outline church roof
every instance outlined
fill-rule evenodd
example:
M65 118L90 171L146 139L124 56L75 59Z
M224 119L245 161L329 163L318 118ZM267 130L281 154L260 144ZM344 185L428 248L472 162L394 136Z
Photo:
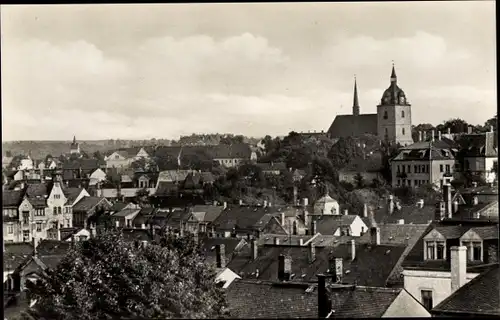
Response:
M410 105L407 100L404 92L397 84L397 78L394 65L393 64L391 75L391 83L389 87L384 91L381 101L381 105Z
M328 130L328 135L332 138L337 138L353 136L359 136L367 134L377 135L377 120L378 122L377 114L361 114L357 116L353 115L337 115L333 122Z

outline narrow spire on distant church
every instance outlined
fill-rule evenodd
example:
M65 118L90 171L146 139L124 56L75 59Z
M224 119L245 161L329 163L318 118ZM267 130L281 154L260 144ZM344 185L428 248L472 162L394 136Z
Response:
M391 82L396 82L397 80L397 78L395 70L394 61L392 61L392 69L391 78Z
M77 143L76 142L76 136L74 136L73 140L73 144Z
M355 82L354 83L354 89L353 106L353 114L354 116L358 116L360 114L360 110L358 98L357 87L356 74L354 77Z

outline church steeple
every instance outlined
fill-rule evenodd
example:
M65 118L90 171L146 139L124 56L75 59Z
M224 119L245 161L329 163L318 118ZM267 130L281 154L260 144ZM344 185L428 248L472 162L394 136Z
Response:
M357 85L356 76L354 76L354 89L353 106L353 115L355 116L359 116L360 112L359 102L358 100Z
M74 136L73 140L73 144L77 143L76 142L76 136Z
M394 83L398 82L397 81L397 78L395 70L394 61L392 63L392 68L391 77L390 81L391 79L391 83L395 82Z

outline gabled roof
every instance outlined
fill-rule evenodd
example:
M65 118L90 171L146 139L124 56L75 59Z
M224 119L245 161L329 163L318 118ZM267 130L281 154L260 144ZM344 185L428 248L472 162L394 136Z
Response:
M450 296L433 308L432 313L438 315L443 315L445 314L458 316L463 315L488 316L500 316L500 274L499 265L497 264L489 270L479 275L463 286L456 291Z
M246 158L250 159L252 151L249 145L244 143L239 143L235 144L227 145L222 144L216 145L209 149L209 151L212 155L214 159L219 159Z
M26 196L29 198L43 197L48 195L49 193L49 185L46 183L37 183L33 184L29 184L26 191Z
M434 142L418 142L402 149L401 150L396 157L395 157L390 161L407 160L427 160L425 161L434 160L455 160L455 155L458 150L450 147L450 146L442 141L438 140Z
M17 207L21 204L22 200L23 202L24 190L3 190L2 195L2 205L4 208L7 207Z
M65 196L67 199L67 204L73 204L73 203L81 193L84 189L85 188L63 188L63 192Z
M113 204L109 210L110 211L117 212L122 210L129 204L122 202L118 201L114 203Z
M495 132L486 132L488 133L474 134L465 134L457 136L457 142L461 145L462 152L465 157L496 157L498 154L498 139Z
M185 180L188 174L192 172L191 170L165 170L167 171L162 171L160 172L158 177L158 181L163 182L180 182Z
M355 136L355 137L364 135L365 134L370 134L377 135L377 128L378 118L377 114L361 114L357 116L351 115L337 115L333 122L328 130L328 135L332 138L337 138Z
M160 181L158 184L155 194L157 196L164 196L169 195L176 192L178 190L178 186L174 182Z
M223 210L223 206L205 205L196 205L189 209L193 212L204 212L205 214L203 218L203 221L208 222L212 222L219 217Z
M73 206L73 211L88 211L92 209L100 203L104 201L104 202L108 202L105 198L99 197L83 197L80 201Z
M140 209L124 209L120 211L113 214L111 217L122 218L124 218L131 215L135 215L137 214L142 210Z
M28 198L28 200L33 207L38 208L43 208L47 207L47 204L45 198Z
M316 223L316 231L324 235L333 235L338 228L351 226L351 225L358 216L356 215L321 215L317 216L310 216Z
M264 215L268 213L275 213L277 209L273 207L265 207L267 208L259 207L236 206L234 207L229 207L222 212L217 219L213 222L213 226L217 229L225 230L228 231L234 228L239 229L244 229L253 230L255 226Z
M479 227L474 227L469 230L471 230L477 234L482 240L486 240L497 239L499 238L498 227L499 226L477 226Z
M231 318L247 319L254 318L276 318L280 319L293 318L318 318L318 300L316 292L307 293L308 284L291 285L275 284L271 282L251 280L242 280L236 279L228 288L226 293L227 297L227 301Z

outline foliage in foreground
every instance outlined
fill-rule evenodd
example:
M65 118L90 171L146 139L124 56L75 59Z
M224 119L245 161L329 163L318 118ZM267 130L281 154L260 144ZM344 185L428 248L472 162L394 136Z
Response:
M211 318L220 317L224 314L225 296L221 288L215 284L215 272L213 268L205 264L203 259L191 238L163 237L161 245L149 244L144 247L125 241L118 231L109 231L104 234L77 244L68 253L55 270L49 271L35 284L29 285L29 297L37 301L35 307L29 310L23 318L46 319L101 319L174 318Z

